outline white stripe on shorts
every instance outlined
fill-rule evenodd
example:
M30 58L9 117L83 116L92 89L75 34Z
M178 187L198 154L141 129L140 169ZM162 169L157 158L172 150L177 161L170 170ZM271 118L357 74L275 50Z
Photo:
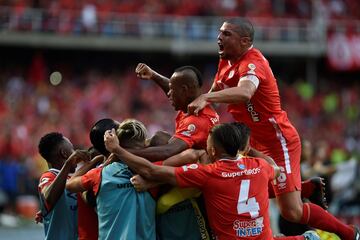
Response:
M276 118L269 118L269 120L272 124L276 132L276 135L280 142L283 152L285 161L285 165L286 173L291 173L290 157L289 156L287 145L285 138L284 138L282 133L275 119Z

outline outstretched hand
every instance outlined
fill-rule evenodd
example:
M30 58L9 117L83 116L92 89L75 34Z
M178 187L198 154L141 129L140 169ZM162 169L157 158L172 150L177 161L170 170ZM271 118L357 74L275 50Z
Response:
M193 114L197 116L198 114L208 103L204 94L203 94L199 96L193 101L188 105L188 112L189 114Z
M139 63L136 68L135 71L138 77L142 79L149 80L151 80L154 74L154 72L150 67L143 63Z
M104 135L104 143L106 148L110 153L114 153L116 150L116 149L120 147L119 142L119 140L116 134L116 132L114 128L110 130L107 130Z

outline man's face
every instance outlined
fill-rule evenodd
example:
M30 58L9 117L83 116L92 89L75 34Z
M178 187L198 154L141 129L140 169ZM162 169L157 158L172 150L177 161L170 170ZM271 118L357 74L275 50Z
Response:
M175 109L176 111L180 110L185 111L187 107L187 102L186 104L187 96L187 92L183 83L182 85L182 79L184 76L180 73L175 72L171 77L169 83L169 89L168 96L170 101L172 105Z
M228 60L236 60L244 51L248 46L244 46L243 43L243 37L236 31L236 26L232 24L225 22L224 22L219 31L218 40L217 42L219 47L219 51L218 51L220 58Z
M73 145L68 138L64 137L63 149L64 151L64 158L63 165L65 162L70 156L74 151L74 149ZM70 170L72 171L70 172L75 172L75 168Z

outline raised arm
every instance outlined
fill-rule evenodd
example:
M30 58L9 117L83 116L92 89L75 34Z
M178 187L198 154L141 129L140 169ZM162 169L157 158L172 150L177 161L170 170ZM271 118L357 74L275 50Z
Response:
M106 148L109 152L113 153L133 170L147 179L151 180L155 180L158 182L168 183L176 186L175 168L166 166L158 166L153 164L147 160L141 157L135 155L120 147L118 137L117 139L116 133L114 129L110 131L106 131L104 137L104 141Z
M157 161L163 160L175 155L187 149L188 147L187 143L184 141L180 139L176 138L171 138L168 144L164 145L149 147L142 149L129 149L128 151L136 155L147 159L152 162Z
M165 93L167 95L169 91L169 78L166 77L158 73L150 68L150 67L143 63L139 63L136 68L135 71L138 77L142 79L155 81L154 82L159 86L160 86Z
M66 183L66 189L72 192L82 192L86 190L82 185L81 180L81 176L82 176L95 167L95 166L103 161L105 157L103 155L99 155L99 156L94 157L90 162L86 163L77 171L74 174Z
M60 172L52 183L45 187L41 190L41 194L43 195L44 199L49 206L54 206L63 193L64 191L68 175L71 171L71 170L75 168L78 162L83 161L88 161L89 157L89 156L86 151L76 150L65 162Z

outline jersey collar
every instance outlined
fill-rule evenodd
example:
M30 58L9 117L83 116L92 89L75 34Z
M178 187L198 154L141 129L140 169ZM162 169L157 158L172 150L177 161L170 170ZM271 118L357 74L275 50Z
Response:
M236 159L222 158L217 161L237 161L243 158L244 156L242 154L238 154L237 158Z
M60 171L59 169L52 168L51 167L48 171L52 172L57 175L58 173L59 175Z
M241 56L237 62L242 59L245 54L250 50L253 48L253 43ZM228 60L228 64L231 68L232 65L230 61L231 60Z

